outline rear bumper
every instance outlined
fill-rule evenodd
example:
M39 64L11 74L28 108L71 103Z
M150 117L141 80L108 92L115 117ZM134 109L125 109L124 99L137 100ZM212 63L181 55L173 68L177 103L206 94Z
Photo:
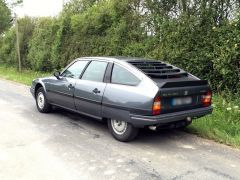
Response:
M187 117L191 117L193 119L201 117L208 114L211 114L213 110L212 106L207 107L189 110L171 113L164 114L156 116L144 116L140 115L130 114L131 123L135 126L138 127L142 127L150 125L154 125L163 124L174 122L186 119Z

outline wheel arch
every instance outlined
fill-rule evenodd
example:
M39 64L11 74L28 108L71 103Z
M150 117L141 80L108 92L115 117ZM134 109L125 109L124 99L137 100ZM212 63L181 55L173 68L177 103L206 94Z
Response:
M34 89L34 95L36 99L36 94L38 90L38 89L42 87L44 90L46 94L46 90L44 84L41 82L37 82Z

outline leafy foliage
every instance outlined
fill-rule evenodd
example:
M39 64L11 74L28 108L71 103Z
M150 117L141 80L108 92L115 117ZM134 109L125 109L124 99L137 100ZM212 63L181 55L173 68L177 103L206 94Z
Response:
M45 18L33 19L26 17L19 21L20 26L21 40L21 52L23 59L25 68L30 68L39 71L50 71L61 68L74 59L83 56L133 56L153 58L168 62L181 67L201 78L210 80L212 87L217 91L226 91L238 93L240 88L240 16L237 14L239 6L239 2L235 0L216 0L193 1L181 0L176 1L142 0L71 0L57 18ZM17 63L14 48L14 28L11 28L0 41L0 61L13 65Z
M52 70L53 64L52 60L51 62L51 58L52 42L54 41L56 32L57 30L55 27L55 21L54 19L46 18L41 18L36 21L36 26L34 30L33 31L32 37L29 42L29 52L27 56L27 61L30 62L32 69L42 71L48 71Z
M10 25L11 17L11 13L9 8L8 8L6 3L5 0L0 0L0 36Z
M16 66L17 64L17 60L16 62L17 57L16 52L16 44L15 46L16 39L15 30L16 29L12 28L10 30L6 32L4 38L2 39L0 39L0 55L1 53L0 62L1 64L5 64L11 66L9 65Z

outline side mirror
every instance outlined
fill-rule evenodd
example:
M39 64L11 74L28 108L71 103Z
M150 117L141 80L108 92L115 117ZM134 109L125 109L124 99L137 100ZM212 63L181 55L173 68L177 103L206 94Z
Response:
M58 79L60 79L60 73L61 72L57 71L56 72L55 71L53 75Z

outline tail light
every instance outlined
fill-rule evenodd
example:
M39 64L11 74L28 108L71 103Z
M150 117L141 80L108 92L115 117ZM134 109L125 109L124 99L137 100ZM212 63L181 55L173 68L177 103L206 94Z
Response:
M161 101L160 97L156 97L154 100L153 106L152 109L152 114L155 115L159 115L161 110Z
M212 97L212 93L213 92L209 91L203 95L202 96L201 101L204 107L205 106L206 107L211 105Z

